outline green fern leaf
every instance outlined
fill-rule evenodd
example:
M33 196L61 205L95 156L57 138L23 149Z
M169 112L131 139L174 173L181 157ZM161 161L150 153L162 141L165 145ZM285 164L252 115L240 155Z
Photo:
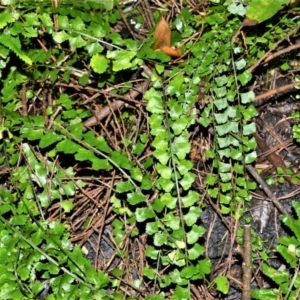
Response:
M277 251L281 254L287 263L293 268L297 267L298 259L296 255L296 250L295 245L292 245L292 244L288 247L286 247L282 245L277 245L276 247Z
M0 37L0 43L7 47L8 48L12 51L21 59L26 63L30 65L32 64L32 60L23 52L22 53L21 47L20 40L11 36L6 34L2 34Z
M15 20L10 14L8 11L6 11L0 14L0 29L4 28L8 23L11 23L15 21Z
M287 216L283 216L282 218L282 222L292 230L296 237L299 242L300 240L300 220L295 220Z
M292 204L295 211L298 219L300 219L300 203L296 201L292 201Z

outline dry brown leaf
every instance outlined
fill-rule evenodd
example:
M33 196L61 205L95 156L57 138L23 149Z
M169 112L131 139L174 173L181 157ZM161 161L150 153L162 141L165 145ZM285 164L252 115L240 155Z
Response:
M179 49L165 46L160 49L160 50L164 52L166 54L172 57L180 57L182 54L181 50Z
M154 35L155 41L153 47L154 50L158 50L162 51L168 55L172 57L180 57L181 53L180 49L175 49L171 47L171 30L169 25L163 16L161 16L160 20L155 30Z
M155 30L154 35L155 41L153 47L154 50L158 50L165 46L168 47L172 46L171 45L171 30L168 24L163 16L161 16L160 20Z
M255 20L252 20L246 17L243 22L243 24L242 22L243 26L254 26L258 24L259 22Z

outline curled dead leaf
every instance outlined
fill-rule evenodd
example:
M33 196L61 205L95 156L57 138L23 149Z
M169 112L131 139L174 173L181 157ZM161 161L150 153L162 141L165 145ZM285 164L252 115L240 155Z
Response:
M168 55L172 57L180 57L182 54L180 50L181 49L172 48L171 45L171 30L169 25L163 16L161 16L160 20L155 30L154 35L155 41L153 45L153 49L159 51L161 51Z
M168 24L163 16L162 17L161 15L160 20L155 30L154 35L155 41L153 47L154 50L158 50L165 46L168 47L172 46L171 45L171 30Z
M243 22L242 25L245 26L254 26L258 24L259 22L256 20L252 20L246 17Z
M164 46L159 49L164 52L166 54L172 57L179 57L183 54L182 53L180 49Z

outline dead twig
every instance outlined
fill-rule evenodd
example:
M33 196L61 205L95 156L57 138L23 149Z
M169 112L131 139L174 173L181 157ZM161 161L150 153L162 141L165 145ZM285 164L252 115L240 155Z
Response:
M264 64L279 56L284 55L282 54L288 53L297 49L300 48L300 44L294 44L296 45L292 45L288 47L284 48L269 56L264 60L263 64Z
M255 69L261 64L271 55L272 51L277 48L279 44L283 42L283 41L288 39L291 35L295 34L300 28L300 26L298 26L294 28L289 34L285 36L280 40L275 43L274 44L274 45L269 51L265 53L265 55L258 60L254 65L249 68L248 67L248 71L252 73L254 70Z
M294 89L296 85L300 85L300 81L296 81L296 82L286 85L270 90L265 93L259 95L255 97L253 104L256 106L261 106L264 102L268 100L272 97L276 95L281 93L285 93L289 91Z
M243 272L243 285L242 300L251 300L251 283L252 271L251 273L252 265L251 267L252 261L252 253L251 232L251 225L244 225L244 239L243 260L242 266Z
M275 152L269 153L271 154L266 155L266 157L275 168L281 168L285 174L286 170L286 166L282 158ZM263 140L257 132L256 132L253 134L259 147L263 153L266 152L268 152L270 150L264 139ZM286 180L291 184L293 184L292 180L290 176L285 176Z
M246 168L248 171L255 179L259 184L267 196L268 196L275 206L282 214L290 216L290 215L283 206L278 200L272 192L269 187L265 182L259 175L255 169L250 165L246 165Z
M95 125L100 121L107 117L112 111L120 110L125 106L125 102L121 100L117 100L110 106L104 108L98 112L92 117L87 120L83 123L84 127L87 128ZM131 98L136 99L139 95L144 93L148 88L150 84L150 80L146 79L133 90L128 93L127 96L129 99Z

